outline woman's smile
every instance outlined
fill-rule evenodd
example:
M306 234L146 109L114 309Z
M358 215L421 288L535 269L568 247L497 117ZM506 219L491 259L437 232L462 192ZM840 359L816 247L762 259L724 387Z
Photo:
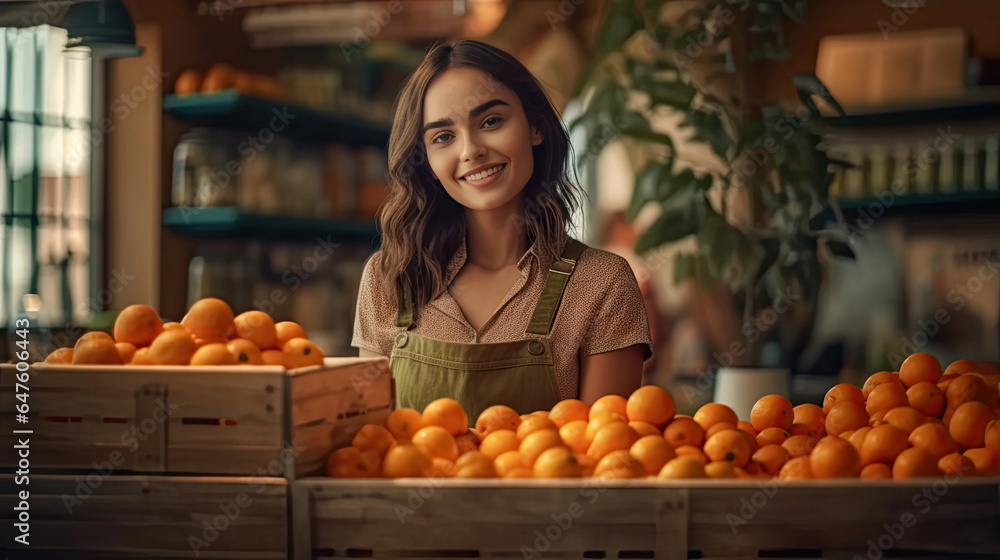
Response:
M459 178L459 180L464 181L472 186L481 187L489 185L498 179L507 166L506 164L491 165L481 166L469 173Z

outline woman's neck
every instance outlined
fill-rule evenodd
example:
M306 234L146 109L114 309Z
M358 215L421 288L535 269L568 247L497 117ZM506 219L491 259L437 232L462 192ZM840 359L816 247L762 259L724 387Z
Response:
M516 202L494 211L466 211L466 232L467 262L488 270L496 270L516 264L529 248L528 237L523 217L523 201L516 198Z

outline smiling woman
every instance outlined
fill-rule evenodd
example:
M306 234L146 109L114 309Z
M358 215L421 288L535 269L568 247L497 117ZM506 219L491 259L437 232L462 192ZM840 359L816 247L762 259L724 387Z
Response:
M651 355L648 322L635 277L624 258L585 246L567 235L567 227L580 202L580 189L565 176L569 141L557 115L535 78L509 54L474 40L436 46L406 84L397 101L389 148L392 191L379 217L384 237L381 249L367 262L361 284L353 343L365 355L389 356L399 407L421 409L439 397L453 397L463 404L472 424L484 408L502 403L522 413L549 409L561 399L578 397L588 402L610 393L627 396L640 385L642 362Z

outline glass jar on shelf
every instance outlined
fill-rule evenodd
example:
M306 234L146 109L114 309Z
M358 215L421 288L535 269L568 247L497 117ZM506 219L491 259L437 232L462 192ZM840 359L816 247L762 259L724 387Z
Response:
M195 129L183 135L174 150L172 190L172 203L176 206L203 207L230 206L236 203L240 179L240 174L235 171L239 163L239 157L236 150L238 136L226 131L215 129Z

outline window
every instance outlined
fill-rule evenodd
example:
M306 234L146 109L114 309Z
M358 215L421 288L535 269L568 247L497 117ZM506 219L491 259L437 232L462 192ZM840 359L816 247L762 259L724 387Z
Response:
M47 26L24 28L0 28L0 218L0 280L0 329L10 327L15 318L26 311L38 314L33 324L42 327L60 327L82 324L95 308L87 299L99 273L95 266L94 249L102 238L95 234L92 209L103 203L91 182L91 83L92 61L88 50L66 50L67 33L64 29Z

